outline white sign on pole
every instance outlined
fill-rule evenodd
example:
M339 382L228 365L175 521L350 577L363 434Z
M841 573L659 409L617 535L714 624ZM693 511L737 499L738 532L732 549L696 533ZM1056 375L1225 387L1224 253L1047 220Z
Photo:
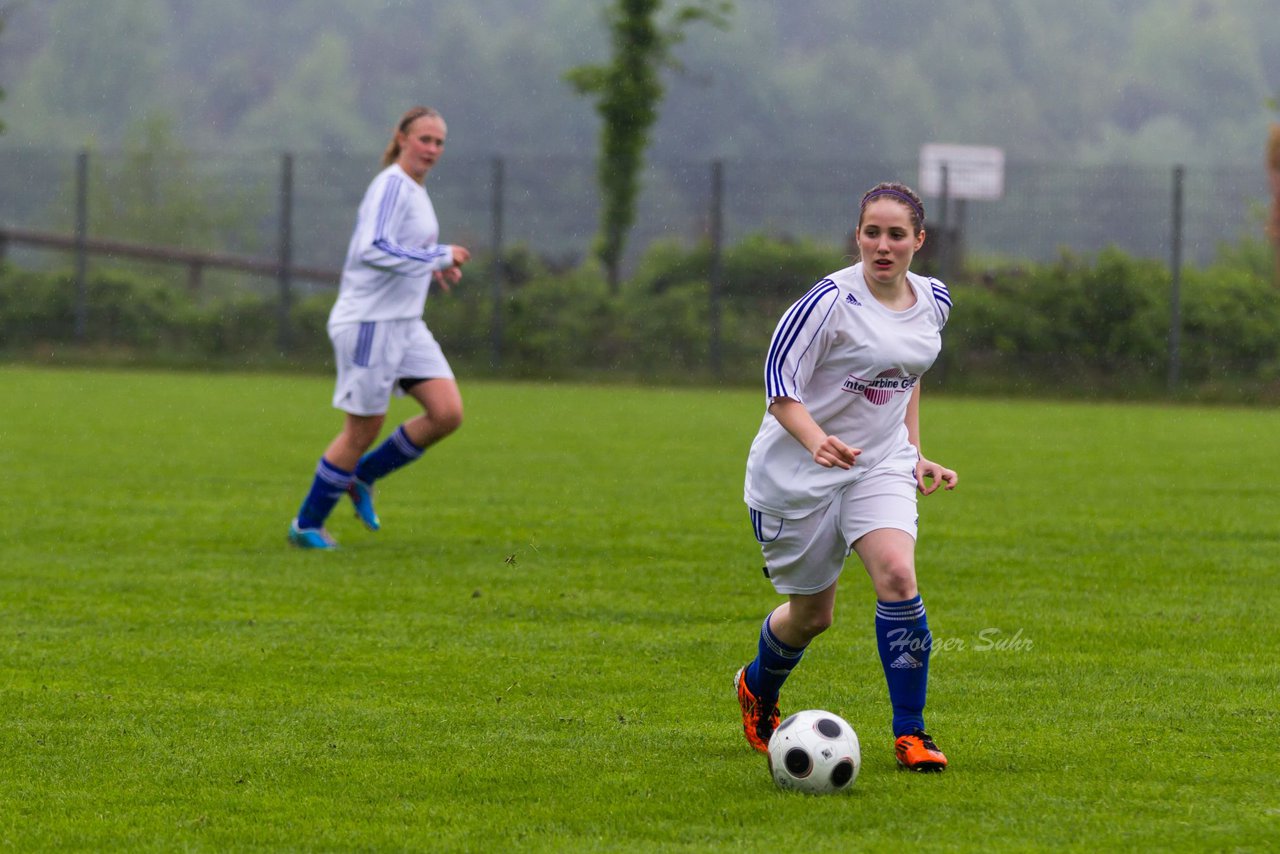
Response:
M929 143L922 146L920 152L920 190L925 196L940 197L944 194L942 174L945 165L947 180L946 195L952 199L997 200L1004 196L1004 150L996 147Z

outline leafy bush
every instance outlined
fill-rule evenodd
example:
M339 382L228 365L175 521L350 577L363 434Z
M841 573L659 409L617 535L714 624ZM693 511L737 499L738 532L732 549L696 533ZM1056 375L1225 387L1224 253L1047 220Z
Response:
M610 297L603 275L595 267L587 265L564 275L546 275L525 285L511 295L505 306L504 364L513 372L523 376L546 378L562 376L585 369L604 372L619 368L623 357L616 300Z
M1185 377L1196 382L1236 377L1255 378L1265 381L1280 379L1280 294L1264 279L1247 270L1216 267L1203 271L1191 271L1184 277L1182 350Z
M722 258L723 293L728 297L785 299L788 303L803 294L809 286L825 275L850 263L849 259L831 248L805 240L776 239L755 233L745 238L739 243L725 249ZM646 253L629 286L645 293L661 293L669 288L695 281L705 284L710 279L711 247L706 241L689 250L674 242L658 241Z
M720 371L710 369L710 248L655 243L617 295L611 295L603 273L593 261L562 272L520 248L507 254L501 319L501 370L505 376L634 378L663 382L716 380L758 384L767 344L780 316L815 280L849 262L836 248L754 236L726 250L722 262ZM1065 254L1052 264L1011 266L949 282L956 305L933 381L950 388L1002 391L1080 389L1108 395L1163 393L1168 364L1171 277L1162 264L1108 249L1091 258ZM199 303L184 289L160 278L98 270L90 277L87 345L125 350L139 357L237 365L294 363L328 370L333 358L325 329L332 293L300 300L291 310L291 353L281 354L275 299L244 293ZM1182 376L1197 389L1230 400L1280 397L1280 302L1252 246L1248 252L1223 252L1215 265L1183 274ZM30 273L0 264L0 346L11 356L74 340L76 286L68 274ZM451 294L432 294L425 312L430 326L458 368L475 374L489 371L493 347L493 260L472 265L464 282Z

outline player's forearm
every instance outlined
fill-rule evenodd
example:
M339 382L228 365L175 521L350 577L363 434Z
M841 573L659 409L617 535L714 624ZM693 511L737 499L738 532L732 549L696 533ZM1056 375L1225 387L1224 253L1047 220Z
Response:
M360 255L361 262L368 266L381 270L402 275L422 275L452 266L451 246L442 244L420 247L405 246L384 238L379 238L368 243Z
M915 447L919 455L923 457L920 434L920 400L921 386L918 381L912 391L907 405L904 421L908 434L908 442Z
M828 435L815 420L804 405L798 401L788 398L777 398L769 405L768 412L807 450L812 454L822 443Z

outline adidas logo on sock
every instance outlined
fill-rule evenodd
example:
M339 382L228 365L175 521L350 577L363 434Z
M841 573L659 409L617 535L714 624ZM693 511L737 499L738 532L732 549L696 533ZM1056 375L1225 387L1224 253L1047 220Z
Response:
M913 656L908 652L903 652L900 656L891 663L890 667L896 669L916 669L924 666L922 662Z

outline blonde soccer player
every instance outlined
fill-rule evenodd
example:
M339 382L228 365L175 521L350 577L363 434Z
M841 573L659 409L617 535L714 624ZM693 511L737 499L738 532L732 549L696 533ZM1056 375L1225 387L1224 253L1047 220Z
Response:
M303 549L329 550L338 547L324 523L343 494L351 497L357 517L372 531L381 527L373 502L374 482L421 457L426 449L455 431L462 421L462 398L448 361L423 320L425 302L433 279L447 289L461 278L461 267L471 258L466 247L439 243L439 222L423 181L443 154L447 130L443 117L432 108L414 107L401 117L383 154L382 169L370 184L361 202L345 262L338 295L327 323L338 369L332 405L345 413L343 427L320 458L309 490L288 530L288 542ZM376 450L366 453L380 434L393 393L408 394L422 406L422 413L402 423Z

